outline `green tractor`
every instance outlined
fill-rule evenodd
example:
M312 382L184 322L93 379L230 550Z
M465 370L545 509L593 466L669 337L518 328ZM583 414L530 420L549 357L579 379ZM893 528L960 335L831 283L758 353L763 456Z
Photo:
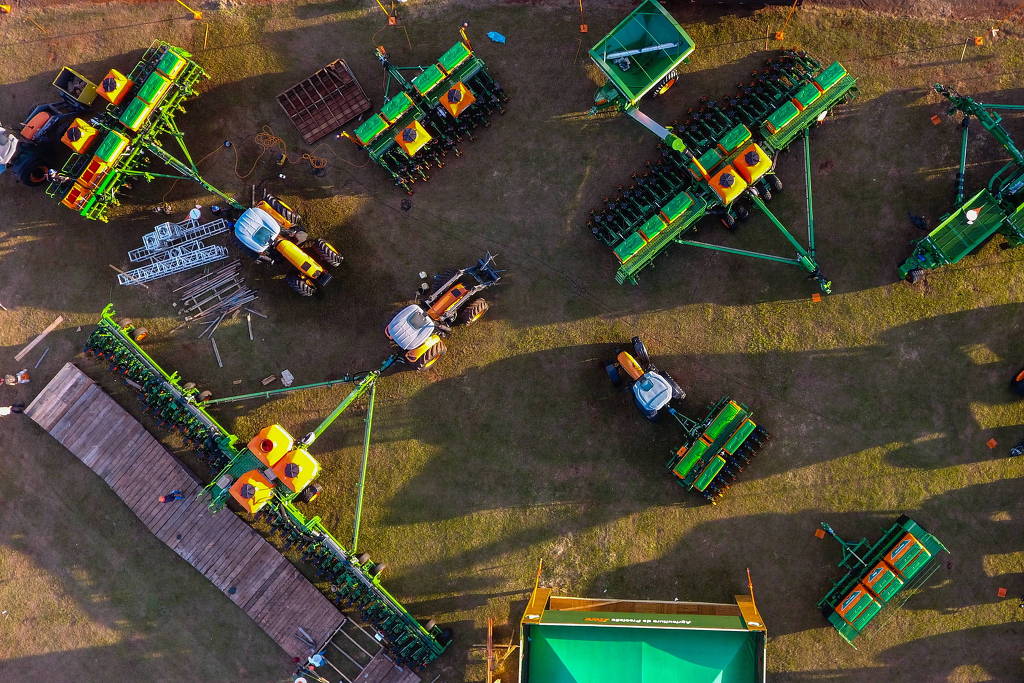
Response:
M653 422L668 414L677 421L684 434L682 446L673 452L665 466L683 488L696 493L712 504L716 503L770 437L767 431L752 419L753 412L749 407L726 396L711 404L703 417L694 420L680 412L671 403L684 400L686 393L670 375L653 364L645 345L639 337L633 337L628 347L618 350L615 360L604 365L607 375L615 387L628 385L635 406L644 417Z

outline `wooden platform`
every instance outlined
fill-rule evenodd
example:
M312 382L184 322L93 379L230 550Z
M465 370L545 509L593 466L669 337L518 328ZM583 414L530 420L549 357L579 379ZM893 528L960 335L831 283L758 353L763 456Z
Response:
M25 413L101 477L137 516L161 540L208 579L250 616L290 657L306 657L312 652L295 634L300 626L319 644L325 643L346 618L283 556L244 521L227 509L213 515L207 508L207 496L197 496L202 490L189 471L130 415L78 368L68 363L28 406ZM187 496L184 500L160 504L158 496L177 488Z

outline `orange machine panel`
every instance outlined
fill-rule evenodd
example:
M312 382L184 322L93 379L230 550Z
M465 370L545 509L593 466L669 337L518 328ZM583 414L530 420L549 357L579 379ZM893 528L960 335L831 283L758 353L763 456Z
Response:
M249 450L258 457L260 461L269 467L273 467L294 446L294 439L285 429L278 424L274 424L263 429L252 438L248 444Z
M273 498L272 485L268 479L257 470L252 470L239 477L229 490L231 495L248 513L256 513Z
M278 479L293 492L298 492L304 489L320 473L320 464L304 449L291 450L273 466L273 470Z
M112 104L118 105L122 102L133 86L133 82L129 80L126 76L115 69L111 69L101 81L97 90L98 94Z

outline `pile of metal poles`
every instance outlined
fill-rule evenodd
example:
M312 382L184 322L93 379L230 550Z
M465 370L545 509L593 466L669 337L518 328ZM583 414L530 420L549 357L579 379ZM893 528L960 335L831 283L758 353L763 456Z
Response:
M176 305L184 324L199 323L205 326L199 337L212 336L221 322L230 316L258 299L258 293L247 286L241 272L241 264L237 260L222 268L196 278L173 290L180 293L180 302Z

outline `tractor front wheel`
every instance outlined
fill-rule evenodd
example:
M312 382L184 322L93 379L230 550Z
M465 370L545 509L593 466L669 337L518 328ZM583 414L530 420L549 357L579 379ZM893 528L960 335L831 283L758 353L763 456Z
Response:
M445 354L447 350L443 340L439 340L422 354L413 364L414 368L419 371L425 370L432 366L435 362Z
M469 303L465 308L460 311L457 317L458 324L469 326L481 318L489 309L489 304L484 298L478 298Z
M314 256L325 263L332 268L336 268L341 266L343 258L337 250L330 243L325 240L318 238L305 243L304 248L312 252Z
M285 277L286 284L295 292L299 295L305 297L312 296L315 292L315 287L305 278L296 273L291 273Z
M634 357L640 364L645 371L649 370L651 365L651 359L645 345L638 335L630 339Z

